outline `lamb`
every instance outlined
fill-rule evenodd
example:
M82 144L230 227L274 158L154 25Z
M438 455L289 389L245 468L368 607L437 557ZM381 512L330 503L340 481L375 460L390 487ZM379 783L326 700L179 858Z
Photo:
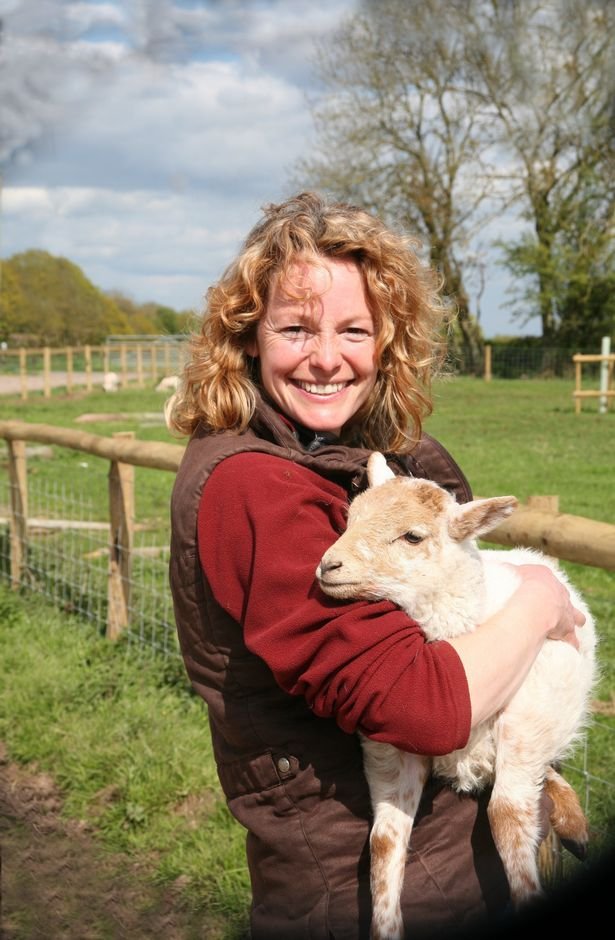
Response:
M541 894L537 860L539 801L543 782L555 804L550 823L561 838L587 842L587 823L573 788L552 768L572 751L588 721L590 697L596 678L596 627L586 604L553 560L531 549L480 550L474 541L515 510L517 500L510 496L481 499L459 506L452 496L432 481L394 476L382 455L374 452L368 463L369 488L350 504L347 530L325 553L315 574L323 591L336 598L390 599L419 622L429 642L469 632L503 605L517 585L513 564L548 564L568 587L575 605L586 615L586 624L578 630L579 650L564 642L546 642L518 692L498 715L474 728L466 748L447 755L429 758L401 751L388 744L361 739L374 816L370 839L373 940L399 940L403 935L400 900L406 853L423 786L431 770L463 794L493 785L488 811L491 829L509 881L512 902L516 908Z
M110 371L104 372L102 387L105 392L115 392L119 389L120 383L120 377L116 372Z

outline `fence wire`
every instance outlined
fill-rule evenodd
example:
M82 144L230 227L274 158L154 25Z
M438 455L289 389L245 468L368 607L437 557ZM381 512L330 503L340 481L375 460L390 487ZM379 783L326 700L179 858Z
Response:
M62 610L89 621L102 633L106 633L109 610L108 593L110 522L97 519L93 501L85 495L69 491L62 483L41 481L29 477L27 554L19 587L42 595ZM128 586L128 623L125 633L130 643L168 658L174 675L184 675L178 643L168 582L169 532L164 526L154 528L136 525L134 530L131 577ZM573 757L562 765L562 771L579 795L598 845L611 845L615 834L615 785L612 774L612 763L615 752L615 716L606 705L604 715L594 711L589 729L583 734ZM9 525L10 481L6 480L4 506L0 506L0 578L10 583L10 529Z
M108 522L97 519L93 501L85 495L69 491L61 482L37 481L30 478L28 488L27 552L19 588L42 594L62 610L89 621L103 634L107 629L109 610L108 600L110 527ZM133 537L131 575L125 586L128 600L128 623L125 633L129 641L168 656L180 657L168 584L169 533L162 528L152 528L136 525ZM3 524L0 530L0 572L3 579L10 582L10 532L9 528L10 484L7 480L5 510L0 510Z
M533 344L524 343L491 341L488 345L491 351L491 373L494 378L520 379L537 378L545 379L554 377L566 378L573 382L575 378L575 364L572 357L577 353L596 353L596 349L584 350L577 348L555 347L545 346L539 340ZM461 348L452 350L448 358L448 368L455 374L483 376L485 372L485 364L486 349L485 347L471 355ZM583 378L584 384L599 386L600 376L600 363L583 363Z

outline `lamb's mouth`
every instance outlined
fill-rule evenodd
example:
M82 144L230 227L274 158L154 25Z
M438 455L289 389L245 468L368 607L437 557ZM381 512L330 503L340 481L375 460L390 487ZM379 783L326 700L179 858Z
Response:
M353 581L338 581L328 580L325 578L317 578L321 587L325 592L330 594L343 592L344 594L348 594L350 592L355 593L359 586L359 582Z

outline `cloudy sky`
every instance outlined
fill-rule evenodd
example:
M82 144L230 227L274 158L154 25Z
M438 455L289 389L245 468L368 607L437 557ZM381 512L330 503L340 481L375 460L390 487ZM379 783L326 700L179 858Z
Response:
M229 262L264 204L290 194L295 160L309 151L314 132L307 98L318 93L313 67L314 45L357 7L354 0L47 0L0 0L0 162L2 173L0 224L0 257L36 247L71 259L100 289L120 290L138 302L153 300L180 309L201 309L205 290ZM486 334L539 332L531 323L522 330L503 306L506 274L489 263L486 288L481 300L481 323Z

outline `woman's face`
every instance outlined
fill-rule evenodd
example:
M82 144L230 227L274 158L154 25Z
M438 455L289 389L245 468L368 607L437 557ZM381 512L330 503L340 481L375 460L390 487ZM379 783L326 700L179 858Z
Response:
M378 372L375 350L375 329L372 315L368 307L362 277L358 267L352 261L323 258L317 265L298 260L291 268L287 280L274 279L265 312L257 327L255 340L246 348L249 354L259 358L262 384L274 403L290 418L311 429L339 434L343 426L365 402L374 386Z

